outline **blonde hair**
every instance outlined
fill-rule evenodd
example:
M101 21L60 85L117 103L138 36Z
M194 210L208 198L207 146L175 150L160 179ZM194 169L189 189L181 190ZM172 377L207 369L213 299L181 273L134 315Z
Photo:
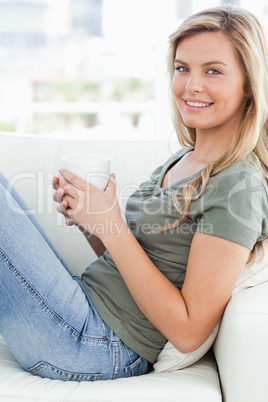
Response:
M168 69L170 81L170 90L174 71L174 61L177 47L181 39L191 35L206 32L223 32L235 49L245 80L245 92L248 98L239 129L229 149L218 159L204 169L200 176L191 181L185 186L183 195L176 195L173 199L174 204L182 214L181 220L172 227L180 224L186 219L191 201L200 198L205 191L209 178L224 169L249 156L261 171L268 184L268 76L267 72L268 56L265 37L261 25L255 16L242 8L234 7L216 7L202 11L187 18L181 25L169 38ZM196 130L185 125L176 104L173 95L171 101L172 117L175 130L180 144L184 147L194 147L196 140ZM256 253L256 246L250 254L250 261L254 261ZM194 196L198 187L202 186L199 194ZM183 208L180 204L179 200L183 201Z

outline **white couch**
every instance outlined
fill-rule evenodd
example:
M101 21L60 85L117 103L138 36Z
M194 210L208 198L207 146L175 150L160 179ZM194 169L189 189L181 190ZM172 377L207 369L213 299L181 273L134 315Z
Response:
M24 371L17 362L4 341L0 337L0 402L18 401L22 402L37 401L48 402L130 401L157 401L166 402L170 401L213 402L268 402L268 286L267 267L256 279L255 283L248 283L246 276L241 279L239 288L234 293L225 311L213 349L204 357L189 367L171 372L160 373L153 371L144 376L110 381L89 383L85 382L80 383L55 381L34 376ZM40 136L5 133L0 133L0 169L14 184L24 197L30 208L36 210L38 218L46 229L54 243L74 272L81 274L84 269L95 257L82 235L72 228L66 228L62 219L55 211L52 199L51 178L58 170L60 157L67 153L88 152L100 152L110 154L112 158L112 170L117 174L120 202L123 210L126 198L142 180L146 179L153 169L170 156L169 144L161 141L154 142L150 141L103 141L79 139L65 140ZM172 150L178 146L172 142Z

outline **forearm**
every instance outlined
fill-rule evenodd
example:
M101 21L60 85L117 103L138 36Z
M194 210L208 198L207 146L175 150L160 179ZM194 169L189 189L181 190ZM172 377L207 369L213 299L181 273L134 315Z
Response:
M86 231L79 227L79 228L85 237L87 241L95 253L98 257L102 256L103 254L106 250L106 248L100 239L94 235Z
M181 293L157 268L152 262L142 248L136 239L129 230L126 225L122 223L120 229L120 235L116 238L111 235L106 235L103 241L105 245L112 257L126 284L135 301L140 309L153 325L169 340L182 351L183 347L179 340L183 338L188 322L188 318L187 309Z

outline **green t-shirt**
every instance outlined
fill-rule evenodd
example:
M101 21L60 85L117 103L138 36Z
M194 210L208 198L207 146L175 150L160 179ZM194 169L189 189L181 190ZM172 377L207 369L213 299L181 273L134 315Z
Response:
M130 197L126 206L126 217L128 225L135 236L156 267L176 286L180 289L183 285L192 238L196 232L204 233L226 239L242 245L250 249L268 234L268 189L260 173L246 160L233 165L223 170L214 177L210 177L205 192L201 198L191 202L189 214L187 218L180 226L153 233L155 229L177 222L180 216L172 201L172 195L181 194L186 183L201 173L199 172L162 189L161 184L167 170L191 149L182 149L167 161L165 165L159 167L152 174L149 180L143 183ZM103 320L128 346L152 363L166 343L166 338L150 323L137 306L126 286L109 253L105 251L104 255L91 264L82 276L82 281L89 295Z

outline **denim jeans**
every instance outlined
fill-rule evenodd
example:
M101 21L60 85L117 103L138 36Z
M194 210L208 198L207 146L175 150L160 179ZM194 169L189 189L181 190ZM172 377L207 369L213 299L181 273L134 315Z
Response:
M5 178L0 173L0 332L15 356L25 370L35 375L53 379L79 381L105 380L144 374L148 371L148 362L124 344L103 321L99 315L77 276L73 275L55 249L34 216L28 213L28 209L24 202L14 189L11 189Z

